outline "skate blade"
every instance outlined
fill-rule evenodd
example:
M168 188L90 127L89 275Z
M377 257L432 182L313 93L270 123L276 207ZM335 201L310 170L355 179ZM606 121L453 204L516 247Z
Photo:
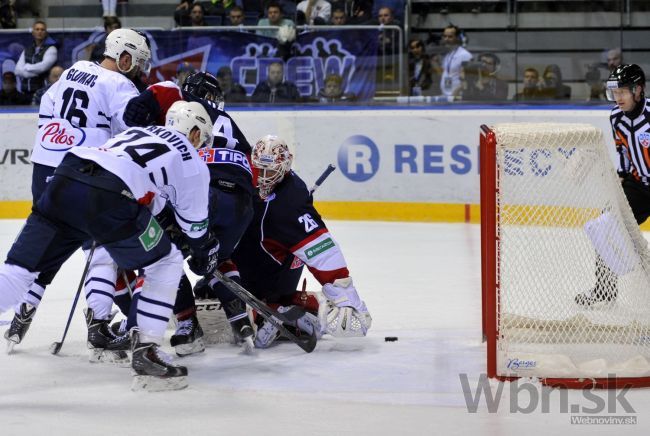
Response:
M257 355L257 351L254 344L253 337L249 336L245 338L241 344L242 348L242 354L247 355L253 356Z
M180 357L182 357L201 352L205 351L205 344L202 338L198 338L193 342L191 343L178 345L174 347L176 354Z
M147 392L156 392L176 390L180 390L186 388L188 384L186 376L172 377L162 377L142 375L134 375L131 387L131 391L138 392L144 391Z
M18 339L17 341L17 336L14 335L14 336L7 338L7 342L6 353L8 354L12 354L14 349L15 345L19 343Z
M130 366L130 359L125 351L116 351L100 349L90 349L89 359L90 363L99 363L115 365L122 367L126 367Z

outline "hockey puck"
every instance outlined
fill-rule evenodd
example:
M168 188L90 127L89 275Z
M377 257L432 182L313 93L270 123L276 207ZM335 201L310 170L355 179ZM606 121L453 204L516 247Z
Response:
M398 341L398 337L392 336L388 336L386 337L385 338L385 342L394 342Z

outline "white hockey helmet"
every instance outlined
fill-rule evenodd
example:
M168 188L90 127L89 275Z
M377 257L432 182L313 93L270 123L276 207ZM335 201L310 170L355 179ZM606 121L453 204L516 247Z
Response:
M195 148L199 148L205 145L211 147L214 139L212 134L213 124L205 108L200 103L196 102L176 101L168 110L166 116L166 122L165 126L173 129L189 137L190 133L195 127L199 129L201 134L201 143Z
M258 140L252 151L252 165L257 170L257 185L259 189L260 197L264 199L268 197L279 182L282 181L286 173L290 171L292 163L293 157L285 141L277 136L273 135L266 135Z
M151 67L150 61L151 59L151 53L147 39L143 34L134 30L126 28L114 29L106 38L104 55L115 60L121 73L126 74L132 71L136 66L139 67L140 71L148 75ZM119 66L119 60L121 55L125 51L130 54L132 59L130 70L122 70Z

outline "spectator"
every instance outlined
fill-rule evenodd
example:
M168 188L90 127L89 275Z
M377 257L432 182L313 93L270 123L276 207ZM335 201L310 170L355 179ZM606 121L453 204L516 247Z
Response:
M611 72L619 66L623 64L623 58L622 53L620 48L614 48L607 51L607 66L609 71Z
M101 0L102 5L103 9L103 17L115 17L117 16L116 11L117 4L117 0Z
M4 0L0 2L0 27L7 29L12 29L16 28L17 18L16 10L15 6L15 2L10 0Z
M347 21L347 16L344 10L339 8L333 10L331 18L331 24L334 25L345 25Z
M247 102L246 90L238 83L234 82L233 77L233 73L230 67L226 66L222 66L217 72L216 77L220 87L221 87L224 97L225 103L238 102Z
M263 18L258 21L258 26L287 26L294 27L293 21L289 19L283 18L283 13L280 4L273 0L267 4L267 18ZM256 32L259 35L275 38L277 34L277 30L273 29L269 29L267 30L263 29Z
M523 85L522 92L516 94L514 100L519 101L532 101L539 100L543 98L540 91L539 84L539 75L538 71L534 68L529 67L524 70L523 80L522 85Z
M21 90L28 98L30 103L35 91L45 86L46 79L49 73L50 68L56 63L58 53L55 40L48 36L46 23L41 20L36 20L32 28L32 34L33 40L32 44L23 51L15 67L15 73L17 77L21 78Z
M190 9L193 3L193 0L181 0L177 6L175 10L174 17L175 22L177 26L190 26Z
M494 53L484 53L479 56L476 71L471 74L472 80L466 82L466 86L462 93L462 99L469 101L498 101L507 99L508 89L507 83L496 76L500 63L500 59ZM466 80L468 76L466 73Z
M5 72L2 76L2 89L0 92L0 105L7 106L29 104L29 99L22 93L17 90L17 86L16 75L12 72Z
M294 83L284 81L284 65L280 62L274 62L269 65L267 75L267 80L259 83L256 87L252 95L252 101L260 103L280 103L295 102L299 100L300 96Z
M472 54L461 46L461 31L456 25L449 25L443 29L441 43L446 52L441 63L436 55L432 59L433 70L440 73L440 86L442 94L448 97L458 95L461 84L460 77L463 62L467 62L471 60Z
M409 43L409 84L410 90L409 95L414 96L418 96L423 94L423 91L427 91L431 88L432 82L432 75L430 58L425 54L423 42L419 39L412 39Z
M182 86L186 78L191 74L197 71L191 63L187 62L183 62L178 65L175 79L175 83L179 86Z
M296 21L298 25L308 24L311 25L324 25L329 23L331 16L331 6L329 2L325 0L303 0L297 4L297 8Z
M558 65L552 64L546 67L543 74L543 82L541 90L541 94L545 99L556 100L569 100L571 96L571 88L563 83L561 71Z
M386 7L390 9L394 18L396 22L400 23L403 19L405 4L405 0L374 0L371 13L373 17L377 16L378 18L381 9Z
M318 96L319 102L324 103L349 102L356 100L356 96L352 93L344 93L343 79L340 75L334 74L327 75L324 80L324 87L319 91Z
M398 32L393 29L387 29L379 31L379 39L378 54L390 54L399 53L398 40ZM376 24L387 26L388 25L399 25L399 23L394 19L392 10L387 7L379 8L379 12Z
M98 38L95 43L90 46L91 50L89 60L92 62L100 62L104 59L105 43L106 37L114 30L121 28L121 23L118 17L106 17L104 20L104 27L105 33Z
M190 10L190 25L193 27L197 27L206 26L205 19L204 20L205 14L205 9L201 3L195 3Z
M219 16L223 17L231 8L235 6L235 0L207 0L200 3L204 6L205 15L215 16Z
M61 66L56 65L51 68L48 77L47 82L47 86L40 89L35 92L31 104L33 105L40 106L40 104L42 97L52 85L58 81L60 77L64 70Z
M235 4L230 10L228 16L229 23L226 25L233 26L237 26L244 25L245 15L243 9Z

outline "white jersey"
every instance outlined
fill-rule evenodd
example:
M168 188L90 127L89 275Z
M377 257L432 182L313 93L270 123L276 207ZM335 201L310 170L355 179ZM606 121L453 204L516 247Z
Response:
M442 61L442 72L440 84L443 95L452 96L455 90L461 86L460 75L463 63L471 60L472 54L462 47L459 46L445 55Z
M107 69L89 61L78 61L70 68L64 71L59 79L42 97L39 112L39 129L37 133L31 159L35 163L53 167L58 166L66 151L76 146L98 147L103 145L109 138L128 129L123 119L124 110L128 101L139 94L134 84L122 74Z
M190 238L198 238L204 235L208 226L209 170L185 135L174 130L158 126L151 126L144 128L132 128L110 140L100 148L74 147L69 151L83 159L92 160L124 181L137 201L142 204L149 204L154 215L161 212L167 201L174 208L177 223Z

